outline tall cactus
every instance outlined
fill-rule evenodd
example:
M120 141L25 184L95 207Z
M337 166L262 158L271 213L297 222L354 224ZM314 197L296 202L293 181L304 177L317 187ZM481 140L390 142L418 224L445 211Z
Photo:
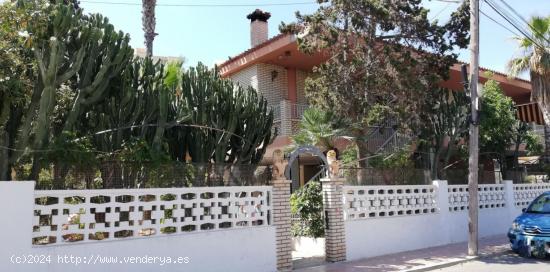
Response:
M30 101L25 108L22 121L17 124L16 150L10 154L9 159L11 164L15 163L23 156L29 148L38 149L47 149L53 138L60 137L73 130L74 124L90 106L105 98L104 92L108 85L112 76L118 74L126 65L132 54L132 50L128 45L129 37L122 33L116 33L107 20L98 15L84 16L81 9L75 8L73 4L68 4L60 0L53 5L48 5L41 1L21 1L16 8L31 15L25 24L27 32L31 34L24 45L32 47L37 68L38 77L33 90ZM66 108L60 104L68 99L72 99L72 106ZM55 117L55 125L64 128L54 130L52 126Z
M100 101L105 98L105 91L109 85L111 79L119 74L127 66L133 55L133 51L129 45L129 36L120 31L118 33L114 30L114 26L109 23L108 19L99 14L92 14L86 20L91 30L90 39L82 66L78 72L78 78L76 92L72 107L65 122L64 130L68 131L72 129L75 123L81 115L85 108Z
M76 74L84 58L87 43L90 36L90 28L86 25L81 23L82 19L81 11L76 9L71 5L65 5L60 2L55 5L42 6L39 1L20 2L19 9L39 11L35 14L47 14L46 23L42 16L31 16L27 24L27 30L31 35L26 44L32 46L38 72L38 79L35 84L29 105L25 110L24 117L18 128L16 151L10 154L10 163L14 163L24 154L23 150L30 148L43 149L49 141L51 123L57 97L57 88ZM72 41L83 45L76 48L68 46Z
M150 59L135 58L119 75L112 79L111 83L105 92L108 98L102 103L98 103L90 110L77 129L83 131L92 136L92 141L96 149L103 154L100 170L105 188L109 188L114 185L121 186L129 186L136 183L141 169L140 167L132 167L132 163L155 160L154 155L164 153L162 133L165 125L154 126L158 124L165 124L168 120L162 112L163 104L170 100L162 93L166 93L163 85L164 65L154 62ZM132 160L128 165L118 163L119 160ZM155 153L144 154L148 149ZM154 146L158 142L158 149Z
M242 91L246 107L244 107L239 115L239 122L235 133L243 138L233 136L231 139L231 146L235 159L230 159L231 162L239 164L256 164L260 162L268 146L274 138L271 130L274 117L273 113L267 105L267 101L257 94L255 90L251 89L243 90Z
M163 103L168 103L164 94L163 77L164 64L155 63L150 59L136 58L116 77L112 81L105 93L107 99L102 103L98 103L93 106L84 120L83 127L76 127L80 130L87 130L86 135L93 135L93 141L99 151L111 153L121 150L124 144L135 138L140 138L152 146L154 141L162 145L162 139L154 140L158 133L155 124L160 123L166 123L167 119L160 121Z
M81 24L82 15L80 10L76 10L71 6L57 4L53 9L49 19L51 23L52 33L46 33L50 35L43 36L44 40L35 42L33 46L35 57L43 86L42 93L39 103L35 131L34 147L40 149L44 147L47 141L52 116L55 105L57 88L76 74L82 63L86 52L86 45L91 35L91 27ZM82 45L76 50L69 50L69 43L76 38ZM33 29L31 24L31 31L37 32L42 29ZM27 122L30 121L28 117Z
M271 140L271 128L274 116L267 106L267 102L252 90L246 90L226 79L221 79L216 70L210 70L200 63L196 68L191 68L182 75L182 91L185 98L186 107L191 111L191 119L189 123L193 126L186 130L188 133L186 141L192 161L199 163L230 163L249 164L259 162Z

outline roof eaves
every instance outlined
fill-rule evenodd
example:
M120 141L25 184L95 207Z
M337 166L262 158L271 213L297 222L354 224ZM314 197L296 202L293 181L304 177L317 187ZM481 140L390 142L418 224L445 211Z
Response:
M530 84L532 83L528 80L524 79L514 76L512 76L509 74L484 67L480 66L479 69L485 71L486 71L503 76L513 80L521 81L526 83ZM457 64L469 64L469 63L461 61L457 61Z
M241 58L248 54L258 50L274 42L290 35L292 34L289 34L281 33L256 46L249 49L239 54L220 64L218 67L221 68L234 62L239 60Z

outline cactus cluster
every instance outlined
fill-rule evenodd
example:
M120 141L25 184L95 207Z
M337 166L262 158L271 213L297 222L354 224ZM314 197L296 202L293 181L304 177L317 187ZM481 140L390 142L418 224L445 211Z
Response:
M30 35L23 43L33 52L36 66L36 80L24 107L2 106L0 129L12 138L6 143L13 149L8 152L0 152L0 172L4 177L20 164L32 163L32 172L28 178L36 178L41 167L51 164L89 163L89 153L93 153L96 160L129 160L134 161L167 160L208 164L255 164L259 162L272 138L271 129L273 115L264 99L252 89L245 89L220 76L217 71L200 64L195 68L183 69L181 63L163 63L147 58L132 57L133 51L129 44L129 36L122 32L117 32L107 19L98 14L83 15L82 10L60 0L50 6L37 0L22 2L14 6L29 14L42 14L28 16L25 24ZM116 165L101 167L115 176L120 176L123 169ZM7 109L20 113L4 114ZM66 156L59 155L67 152L72 154Z
M267 105L266 100L261 97L252 89L245 89L226 79L221 79L216 70L210 70L200 63L196 68L191 68L182 75L182 92L185 99L186 108L190 110L191 117L189 123L193 126L185 129L188 133L186 140L188 150L180 150L183 152L187 151L194 163L206 163L210 162L224 164L254 164L259 162L271 138L271 128L273 120L273 115ZM181 158L184 154L176 154Z
M3 153L2 160L9 162L0 171L5 175L24 157L33 157L33 169L40 169L40 161L47 157L42 154L37 155L37 151L46 150L60 137L72 134L74 125L85 112L94 104L105 98L104 91L110 83L111 78L125 68L134 52L129 45L129 36L121 32L116 32L107 19L99 15L84 16L82 10L69 3L57 1L53 5L43 1L20 1L16 3L5 3L13 7L15 14L25 14L14 28L22 26L28 34L21 46L27 46L34 55L33 63L36 67L34 86L25 107L13 108L12 111L21 111L20 118L12 124L10 133L16 135L10 146L11 151L7 154ZM18 115L12 114L12 118Z

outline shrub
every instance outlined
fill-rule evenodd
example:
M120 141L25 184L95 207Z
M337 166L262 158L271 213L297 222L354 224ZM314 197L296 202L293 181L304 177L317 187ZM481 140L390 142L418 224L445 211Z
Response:
M304 236L316 238L324 237L324 229L322 195L322 189L319 182L311 181L292 194L290 199L291 211L293 218L299 217L301 219L292 222L291 232L293 236Z

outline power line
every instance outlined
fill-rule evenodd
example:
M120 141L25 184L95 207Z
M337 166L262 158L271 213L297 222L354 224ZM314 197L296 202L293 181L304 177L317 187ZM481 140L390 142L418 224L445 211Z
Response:
M526 24L529 25L529 24L525 18L524 18L514 9L507 3L503 0L499 0L509 9L518 17Z
M33 149L27 148L23 149L19 149L12 147L0 145L0 149L17 152L41 153L45 153L57 151L63 151L83 153L97 153L110 154L114 152L109 152L94 150L87 151L83 150L69 149L58 148L50 149ZM226 130L202 125L186 124L180 124L176 122L166 123L166 128L181 127L191 128L198 129L204 129L211 130L216 132L220 132L236 137L245 142L245 144L252 145L254 144L242 136ZM77 142L90 137L95 136L112 133L117 131L124 130L148 127L157 127L159 124L143 124L141 125L133 125L114 128L100 131L72 140L71 142Z
M511 33L516 36L520 36L522 35L518 35L517 32L515 32L500 22L498 22L498 21L487 14L480 9L480 13L489 19L503 28L507 30Z
M435 19L444 11L453 3L451 2L447 2L447 4L438 12L433 16L431 16L433 17L429 20L432 21Z
M541 37L547 42L550 43L550 41L549 39L545 37L544 33L541 33L532 25L520 14L505 1L503 0L499 0L510 10L522 21L529 26L530 29Z
M503 14L506 17L508 22L509 22L517 29L527 38L539 46L541 46L534 39L533 35L526 29L523 28L521 23L511 14L507 11L505 10L494 1L492 0L491 0L487 3L491 6L498 9L501 13L499 14ZM525 21L524 18L523 21Z
M510 24L517 30L526 38L532 42L534 44L542 48L544 48L543 46L538 43L523 29L519 26L518 27L518 22L514 20L515 19L508 17L510 16L507 12L503 11L500 7L491 1L489 0L484 0L489 6L492 9L500 16Z
M433 0L435 1L447 3L454 3L458 4L463 2L459 0Z
M317 2L296 2L292 3L269 3L247 4L242 3L240 4L222 4L218 3L204 4L174 4L162 3L156 4L156 6L163 7L256 7L279 6L287 6L304 5L308 5L317 4ZM132 6L141 6L141 3L125 2L98 1L91 1L83 0L82 3L99 4L115 5Z
M503 18L511 25L516 29L524 36L525 36L530 39L531 39L530 35L527 30L523 29L519 23L511 14L506 11L495 2L491 0L484 0L495 12Z

